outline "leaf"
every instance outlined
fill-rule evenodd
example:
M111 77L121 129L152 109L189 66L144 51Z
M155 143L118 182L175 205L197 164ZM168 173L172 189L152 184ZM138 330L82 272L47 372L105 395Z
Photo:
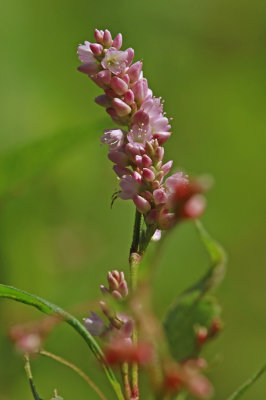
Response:
M214 319L220 316L220 308L215 300L210 297L206 297L206 293L211 289L217 286L223 278L225 271L226 256L221 246L213 240L203 227L201 223L197 220L197 228L200 234L201 239L205 246L210 256L211 262L211 266L205 275L194 285L189 288L181 295L170 309L167 314L164 322L164 326L171 354L177 361L181 361L191 357L196 357L200 350L197 340L196 330L197 326L202 326L209 329Z
M52 166L66 154L74 149L83 142L97 137L103 128L102 124L99 122L91 122L87 127L78 127L62 130L52 135L48 135L33 142L11 150L5 153L0 154L0 199L16 190L19 186L29 182Z
M199 325L208 328L211 326L213 319L220 315L220 308L213 298L209 298L199 299L198 294L194 292L181 297L177 303L170 309L165 320L164 325L169 346L172 356L178 361L182 361L188 358L197 357L200 350L197 340L196 329Z
M266 373L266 365L265 365L260 369L246 382L229 397L228 400L236 400L240 398L259 378L265 371Z
M0 284L0 298L7 298L30 305L36 308L42 312L46 314L51 314L56 315L75 329L83 338L97 359L102 365L107 377L113 388L119 400L124 400L124 399L119 382L117 381L113 372L109 365L107 363L103 353L97 342L95 340L82 324L74 317L70 314L59 307L41 298L16 288Z

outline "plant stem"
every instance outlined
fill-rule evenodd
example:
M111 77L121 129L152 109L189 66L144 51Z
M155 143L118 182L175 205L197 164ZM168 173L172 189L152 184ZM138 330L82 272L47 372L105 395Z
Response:
M128 363L123 363L121 367L121 371L124 385L125 393L125 398L126 400L130 400L131 398L131 389L129 379L129 368Z
M138 253L140 235L141 217L141 213L136 209L134 226L132 243L131 245L129 258L130 266L130 274L131 294L135 291L137 287L138 273L138 268L141 258ZM131 371L132 379L132 399L139 400L139 393L138 370L138 364L133 362ZM138 337L137 328L135 324L134 330L132 336L132 341L134 345L137 345Z
M142 216L140 212L136 209L134 225L133 236L132 242L130 250L130 257L132 253L138 252L139 241L140 237L140 233L141 217Z
M25 361L25 369L30 385L32 393L33 396L35 400L41 400L41 399L38 394L36 390L35 386L33 382L33 377L32 375L30 363L29 356L30 355L26 354L24 355Z
M41 350L40 351L40 355L48 357L70 368L76 372L80 377L84 379L99 396L102 400L108 400L105 396L101 391L95 384L80 368L61 357L54 354L43 349Z

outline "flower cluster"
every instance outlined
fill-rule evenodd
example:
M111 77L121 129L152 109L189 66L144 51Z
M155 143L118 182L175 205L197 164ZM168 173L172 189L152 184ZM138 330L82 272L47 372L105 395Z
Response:
M154 96L142 71L142 62L138 61L133 64L134 52L132 48L122 51L122 35L118 34L114 39L108 30L103 31L95 29L95 43L86 42L78 47L79 59L83 64L78 67L79 71L88 75L105 93L95 99L96 103L106 108L107 112L116 123L126 129L109 129L104 131L101 142L109 146L109 158L114 164L113 168L119 179L120 191L118 195L123 200L132 199L138 209L144 216L147 225L152 225L161 229L169 229L178 221L185 218L195 218L201 215L206 204L202 195L203 186L195 182L190 182L187 175L180 172L176 173L164 180L172 166L172 161L164 162L164 144L171 135L169 121L163 110L163 103L161 99Z

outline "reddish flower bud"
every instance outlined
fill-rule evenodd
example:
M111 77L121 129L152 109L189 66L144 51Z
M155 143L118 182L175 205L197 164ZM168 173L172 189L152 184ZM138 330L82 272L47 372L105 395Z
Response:
M114 39L112 45L114 47L118 50L120 50L120 49L122 46L122 35L123 34L119 33L118 34Z
M95 43L91 43L90 46L90 48L93 54L97 56L101 54L103 50L103 46L101 44Z

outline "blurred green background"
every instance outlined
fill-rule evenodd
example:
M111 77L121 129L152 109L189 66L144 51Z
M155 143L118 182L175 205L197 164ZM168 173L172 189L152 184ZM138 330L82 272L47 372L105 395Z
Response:
M94 28L108 28L114 33L123 32L125 47L134 47L136 59L144 59L144 72L155 95L164 97L167 114L173 117L173 135L166 145L167 159L175 159L175 166L184 168L191 174L210 173L214 176L216 184L208 196L208 207L203 219L205 226L226 248L229 258L227 278L218 290L225 323L224 333L205 350L212 368L210 375L216 389L215 400L223 400L266 361L266 273L263 263L265 248L263 233L263 210L265 203L263 133L265 126L265 3L260 0L198 0L94 1L48 0L44 2L11 0L1 5L1 137L0 146L2 155L16 148L64 129L71 131L73 143L66 152L57 143L58 158L47 150L48 161L37 176L2 198L0 214L0 280L44 297L66 308L98 297L99 285L105 281L107 270L114 267L127 268L127 255L131 235L134 212L132 203L119 201L110 210L110 197L118 184L104 149L98 144L102 129L114 126L92 99L101 91L83 75L76 72L77 65L76 46L85 40L92 41ZM154 303L159 317L181 291L197 279L205 271L208 259L192 224L187 223L175 230L167 244L155 281ZM23 305L2 300L0 306L0 400L31 399L23 367L23 361L6 337L8 329L13 325L42 317L37 311ZM72 372L50 360L37 358L32 364L37 386L42 397L49 399L55 386L65 399L84 398L97 399L96 395ZM46 348L77 363L109 394L109 388L84 343L66 326L59 326L48 340ZM263 377L242 399L264 399L266 395L266 377ZM38 166L39 156L33 149L27 157L32 157L32 169ZM84 129L87 134L75 139ZM13 175L20 171L18 166Z

